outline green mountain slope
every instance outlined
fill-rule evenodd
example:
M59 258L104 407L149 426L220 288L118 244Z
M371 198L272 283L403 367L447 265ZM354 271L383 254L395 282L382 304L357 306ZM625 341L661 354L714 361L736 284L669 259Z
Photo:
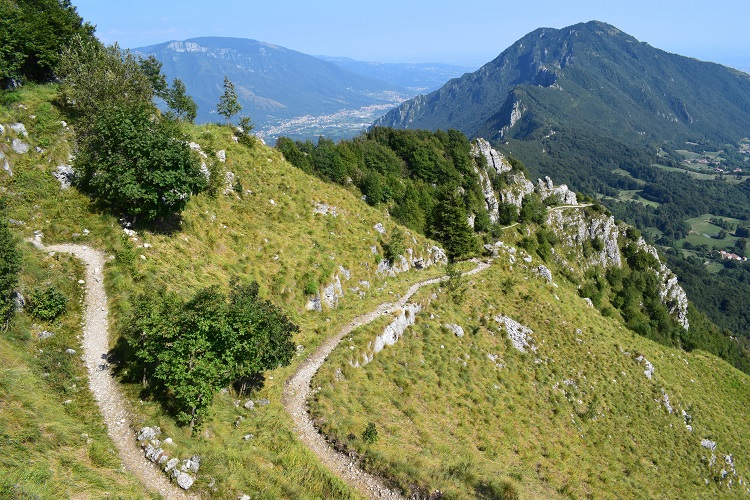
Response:
M719 256L718 249L746 257L747 239L715 241L690 220L705 215L733 219L740 228L750 223L749 157L745 151L746 138L750 135L750 76L733 69L661 51L606 24L593 21L558 30L543 28L530 33L476 72L451 81L440 90L408 101L375 123L403 128L458 128L471 137L488 137L503 151L523 161L534 177L548 176L598 198L612 210L616 217L639 227L666 249L672 266L679 269L697 306L721 325L746 338L750 333L746 319L738 311L750 310L750 298L744 288L746 263L730 263ZM723 290L712 296L702 290Z
M546 181L534 186L484 142L475 143L466 165L475 167L484 200L524 206L523 197L551 198L566 204L549 210L537 203L537 216L506 229L496 228L501 245L487 233L486 255L498 254L488 270L469 278L449 280L441 289L423 289L417 299L424 311L416 314L418 337L409 331L403 339L418 357L381 364L403 347L400 343L378 354L362 369L347 364L369 350L370 335L387 324L389 315L349 336L320 374L315 412L323 429L360 453L363 465L392 479L403 493L439 490L459 496L506 491L547 498L559 494L653 494L671 477L686 496L711 495L747 476L746 375L704 352L686 353L633 335L625 326L648 328L654 335L679 331L700 335L704 328L688 311L689 331L680 325L687 306L668 273L657 266L636 237L595 206L577 205L574 193ZM20 239L35 236L47 243L71 241L101 248L110 258L104 270L110 308L114 365L129 401L134 423L160 427L175 457L202 457L193 491L205 497L357 498L357 493L324 467L298 438L291 418L280 403L286 380L317 346L361 315L404 294L415 282L444 274L443 258L435 243L393 221L383 206L368 206L356 188L326 183L287 162L278 150L233 141L231 127L184 125L195 156L222 180L218 193L192 196L175 227L126 229L114 215L101 211L74 187L64 188L60 181L76 135L60 109L56 86L28 87L3 96L1 148L8 167L0 176L12 231ZM0 336L3 362L0 423L3 492L48 496L56 478L64 482L63 494L145 496L143 488L119 468L85 385L82 362L66 349L79 350L79 264L67 256L45 255L27 244L20 244L25 264L18 290L29 297L35 286L52 285L68 298L68 311L55 321L41 322L26 306ZM261 297L276 304L301 328L294 338L297 351L290 365L270 370L243 396L232 386L217 394L198 434L178 425L162 398L142 390L140 373L130 373L117 364L125 346L117 334L126 328L135 295L147 289L174 292L187 299L210 284L225 289L233 276L257 280ZM500 313L532 327L538 354L518 354L493 323ZM617 280L609 271L623 264L622 290L629 290L627 247L649 288L618 303ZM404 235L402 257L384 261L397 228ZM374 423L380 441L358 448L368 421ZM732 453L735 470L721 479L721 460ZM492 167L503 180L501 189L487 188ZM641 354L657 368L653 380L646 379ZM541 263L552 271L555 285L542 280ZM462 326L464 337L444 332L447 324ZM702 438L718 443L715 451L700 447ZM694 432L686 430L682 409L690 414ZM663 388L676 413L667 413ZM585 296L599 309L587 308ZM45 329L55 336L39 338Z
M558 30L542 28L527 35L477 71L451 81L438 91L408 101L379 120L378 125L415 128L457 128L471 137L484 136L492 140L499 138L540 138L558 128L574 126L604 132L609 136L629 142L641 139L682 141L692 139L736 141L745 136L750 124L750 76L735 70L658 50L604 23L593 21Z

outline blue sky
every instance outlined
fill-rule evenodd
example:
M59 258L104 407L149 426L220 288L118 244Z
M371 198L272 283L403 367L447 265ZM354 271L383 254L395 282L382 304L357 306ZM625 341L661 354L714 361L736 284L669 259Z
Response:
M360 60L384 62L440 62L477 66L489 61L522 36L539 27L559 28L594 19L607 22L651 45L668 51L728 64L746 60L750 68L750 3L746 0L681 1L663 0L531 0L414 0L329 1L275 0L256 1L196 0L72 0L82 17L97 26L97 36L106 43L118 42L123 47L135 47L200 36L229 36L255 39L314 55L344 56Z

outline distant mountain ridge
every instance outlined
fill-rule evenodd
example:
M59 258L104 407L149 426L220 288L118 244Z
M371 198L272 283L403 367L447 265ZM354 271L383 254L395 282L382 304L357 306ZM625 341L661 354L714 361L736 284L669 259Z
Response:
M370 63L335 57L316 57L275 45L250 39L217 37L202 37L179 41L171 41L132 50L139 55L154 55L163 65L162 70L169 80L179 77L185 84L188 92L198 104L197 122L202 123L220 120L215 111L225 75L234 83L242 108L241 115L250 115L259 134L272 142L280 135L302 138L316 138L321 135L334 138L351 137L363 130L378 116L419 92L438 88L451 78L465 72L467 68L442 64L392 64Z
M471 137L485 136L491 139L538 139L562 127L588 128L628 142L642 142L643 138L655 140L689 140L695 137L738 141L750 128L750 75L722 66L665 52L642 42L610 25L595 20L561 29L540 28L525 36L477 71L452 80L439 90L407 101L378 120L374 124L402 128L457 128Z
M440 63L385 63L360 61L344 57L317 56L321 59L331 62L351 72L382 81L395 86L419 92L430 91L438 89L451 79L466 73L471 72L473 68Z
M205 122L219 119L214 111L221 93L224 74L234 83L244 113L249 114L258 127L283 119L309 114L316 115L338 112L342 109L398 102L403 89L347 71L332 63L286 48L250 39L215 37L202 37L181 41L174 41L133 49L135 53L146 55L152 54L163 63L163 71L169 80L179 78L185 83L188 91L199 106L198 121Z

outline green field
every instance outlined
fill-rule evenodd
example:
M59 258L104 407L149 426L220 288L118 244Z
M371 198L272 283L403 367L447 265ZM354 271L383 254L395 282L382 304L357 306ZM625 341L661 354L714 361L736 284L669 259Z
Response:
M715 238L723 228L708 222L714 216L710 214L705 214L701 216L689 219L686 221L691 227L691 232L685 239L678 242L680 245L684 240L696 246L706 244L711 249L725 249L733 247L738 238L729 234L723 239L717 239ZM728 221L733 222L740 223L739 219L726 218L722 218Z

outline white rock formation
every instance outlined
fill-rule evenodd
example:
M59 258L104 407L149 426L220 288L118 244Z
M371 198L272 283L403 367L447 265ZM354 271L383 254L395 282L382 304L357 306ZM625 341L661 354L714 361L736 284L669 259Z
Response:
M378 335L374 341L369 344L369 351L362 355L360 359L349 363L353 366L358 367L363 366L372 361L374 355L378 353L386 346L391 346L395 344L405 332L408 327L414 324L417 313L421 311L421 306L418 304L406 304L403 308L394 314L394 319L384 330L382 334Z
M495 321L504 326L508 336L513 346L518 350L525 353L527 348L536 351L536 348L533 344L533 340L531 336L533 332L531 329L506 316L501 315L494 317Z
M605 268L616 267L622 267L621 255L618 243L619 229L613 217L600 216L596 217L587 216L582 210L550 210L547 215L547 224L557 235L563 247L576 253L575 257L578 262L584 262L582 251L585 242L592 242L599 239L603 245L601 250L592 252L586 263L589 267L599 265Z
M559 204L575 206L577 205L577 200L575 192L569 190L569 188L565 185L555 186L549 176L546 176L544 180L539 179L536 187L536 191L540 196L543 201L547 200L548 198L556 196L559 200Z

